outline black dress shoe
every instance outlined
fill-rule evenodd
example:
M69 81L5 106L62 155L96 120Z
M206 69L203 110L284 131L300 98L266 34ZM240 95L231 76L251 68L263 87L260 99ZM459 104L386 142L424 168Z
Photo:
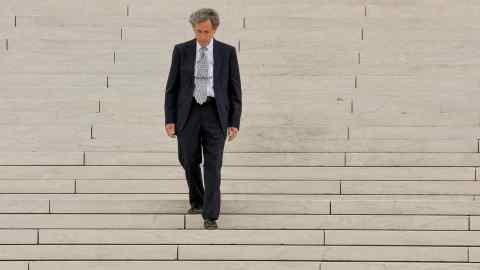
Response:
M205 219L204 222L204 228L207 229L216 229L218 228L217 224L215 220Z
M202 211L202 207L198 206L192 206L188 211L189 214L200 214Z

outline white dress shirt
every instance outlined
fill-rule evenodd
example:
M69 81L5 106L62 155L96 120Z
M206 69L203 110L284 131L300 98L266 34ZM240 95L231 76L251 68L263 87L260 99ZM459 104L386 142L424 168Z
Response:
M208 75L210 78L207 87L207 96L211 96L214 97L213 82L213 66L214 61L213 56L213 37L210 42L207 46L208 67ZM197 72L197 63L200 59L201 53L200 49L201 47L197 40L196 45L196 52L195 71L195 75Z

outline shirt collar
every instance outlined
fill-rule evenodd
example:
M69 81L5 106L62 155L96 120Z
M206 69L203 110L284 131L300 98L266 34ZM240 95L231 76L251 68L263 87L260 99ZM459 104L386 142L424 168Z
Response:
M212 52L213 46L213 42L214 38L212 38L207 46L208 50L206 51L211 52ZM199 51L201 47L201 46L198 42L197 40L196 42L196 47L197 51Z

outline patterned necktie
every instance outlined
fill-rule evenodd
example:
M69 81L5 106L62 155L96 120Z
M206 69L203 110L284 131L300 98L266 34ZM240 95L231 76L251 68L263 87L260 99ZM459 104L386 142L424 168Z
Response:
M208 72L208 59L207 52L206 54L207 48L205 47L201 47L200 50L200 58L198 62L196 63L197 67L197 73L195 76L195 87L194 96L196 100L199 104L201 104L205 102L207 98L207 85L209 81Z

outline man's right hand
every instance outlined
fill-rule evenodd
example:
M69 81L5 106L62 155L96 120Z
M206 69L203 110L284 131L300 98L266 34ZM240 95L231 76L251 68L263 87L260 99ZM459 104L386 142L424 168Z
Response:
M172 138L174 138L176 136L175 129L175 123L169 123L165 125L165 130L168 136Z

